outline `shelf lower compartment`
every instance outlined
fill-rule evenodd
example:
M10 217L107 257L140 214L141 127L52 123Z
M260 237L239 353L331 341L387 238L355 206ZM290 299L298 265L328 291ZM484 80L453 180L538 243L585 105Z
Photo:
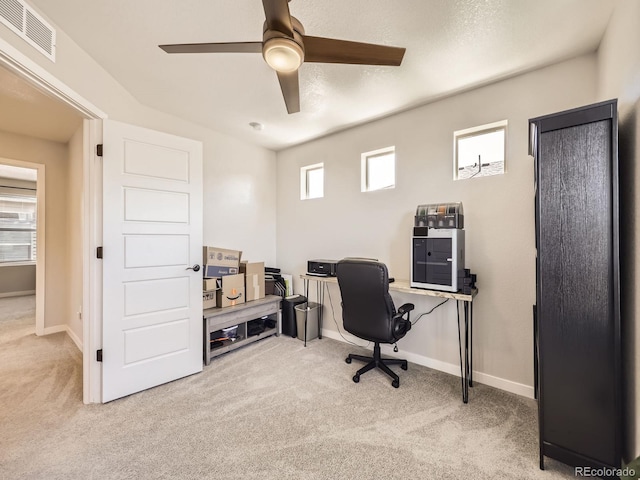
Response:
M228 340L224 341L222 346L216 347L211 347L210 359L254 342L261 339L275 334L277 335L277 327L265 329L262 333L233 341Z

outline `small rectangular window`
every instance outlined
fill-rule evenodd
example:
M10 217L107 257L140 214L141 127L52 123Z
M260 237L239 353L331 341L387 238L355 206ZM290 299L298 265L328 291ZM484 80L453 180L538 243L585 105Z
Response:
M454 180L502 174L505 170L506 140L507 120L454 132Z
M36 198L31 196L13 195L0 194L0 263L19 262L31 262L36 260Z
M323 163L302 167L301 170L301 200L307 199L322 198L324 194L324 170Z
M370 152L366 152L361 155L361 191L364 192L386 189L395 188L395 147L394 146Z

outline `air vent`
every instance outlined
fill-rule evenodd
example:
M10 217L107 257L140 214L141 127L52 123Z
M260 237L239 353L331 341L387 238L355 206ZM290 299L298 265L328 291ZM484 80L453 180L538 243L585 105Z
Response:
M55 62L55 31L39 14L34 11L32 7L22 0L0 0L0 21L8 27L51 60Z
M0 3L0 16L5 24L11 28L12 26L14 30L23 31L24 29L24 14L25 8L21 3L15 0L2 0Z
M53 47L53 30L31 12L27 10L26 15L26 36L43 49L47 54L51 55Z

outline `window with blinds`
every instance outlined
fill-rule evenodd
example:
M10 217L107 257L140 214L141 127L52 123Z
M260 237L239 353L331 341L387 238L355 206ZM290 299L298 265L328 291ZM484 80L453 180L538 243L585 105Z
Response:
M17 195L0 193L0 263L19 262L36 262L36 200L35 193L28 195Z

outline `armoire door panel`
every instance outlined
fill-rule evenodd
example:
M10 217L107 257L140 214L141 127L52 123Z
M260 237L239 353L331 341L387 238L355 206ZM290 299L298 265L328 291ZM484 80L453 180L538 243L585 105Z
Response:
M536 193L537 346L541 455L545 454L544 444L554 446L546 452L564 452L561 462L575 455L575 463L587 458L595 465L620 465L620 443L619 308L617 246L617 187L616 126L615 101L530 121L538 124L535 143Z

